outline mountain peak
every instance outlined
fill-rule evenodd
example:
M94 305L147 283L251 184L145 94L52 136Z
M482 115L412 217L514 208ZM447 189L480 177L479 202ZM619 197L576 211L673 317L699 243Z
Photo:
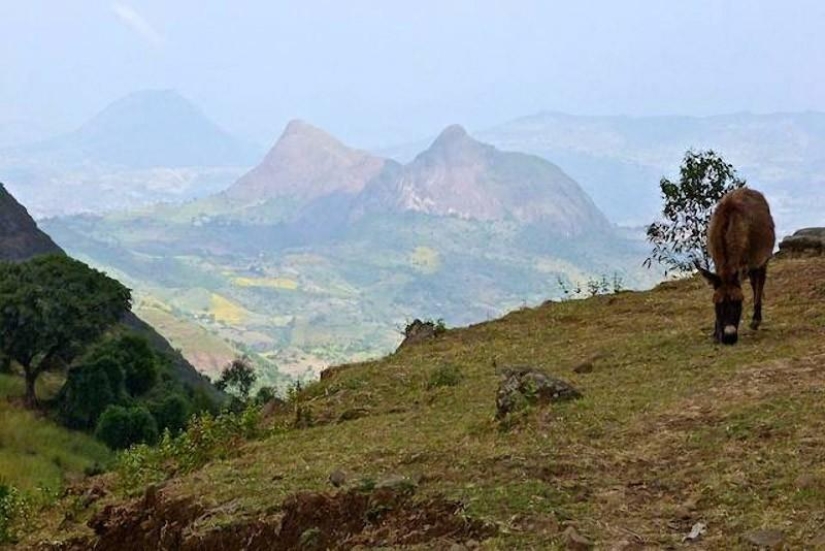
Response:
M441 132L436 141L448 142L470 138L465 128L459 124L453 124L448 126Z
M298 118L289 122L278 140L260 164L237 181L228 191L229 195L244 200L260 201L279 196L293 196L307 199L321 196L336 191L351 193L359 192L368 181L380 171L384 164L385 160L347 146L323 130Z

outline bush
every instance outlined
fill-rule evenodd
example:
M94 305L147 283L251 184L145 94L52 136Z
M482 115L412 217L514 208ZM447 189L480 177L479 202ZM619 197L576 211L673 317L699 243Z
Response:
M243 441L257 437L259 433L260 416L258 407L249 407L241 413L226 412L216 417L207 413L192 418L186 430L176 437L166 430L156 448L145 445L136 446L122 453L119 458L117 469L125 486L129 490L141 489L147 484L161 479L169 472L189 472L202 466L212 460L226 458L236 454Z
M132 396L136 397L144 394L154 387L158 380L159 374L159 360L146 339L134 334L126 334L117 338L107 339L92 350L89 355L90 360L96 360L106 358L110 359L119 365L123 374L125 390Z
M111 405L119 403L123 397L123 374L119 366L111 358L101 358L89 364L79 366L70 370L67 381L63 388L59 399L60 403L60 416L64 424L70 428L83 429L90 429L95 427L101 414Z
M427 389L445 386L457 386L461 381L462 377L458 368L451 364L447 364L438 367L431 372L427 385Z
M94 436L113 449L125 449L132 445L141 443L154 444L158 438L157 424L153 416L143 407L126 408L114 405L108 407L100 417Z
M149 409L157 424L159 432L169 431L174 435L179 434L185 427L192 413L192 408L191 404L183 395L174 393L165 395L162 399L156 401L149 404Z
M25 520L29 513L29 503L15 487L5 483L0 478L0 545L8 543L12 543L16 542L16 535L13 527Z

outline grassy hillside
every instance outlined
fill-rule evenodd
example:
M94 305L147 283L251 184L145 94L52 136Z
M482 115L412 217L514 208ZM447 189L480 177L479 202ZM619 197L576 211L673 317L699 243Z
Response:
M67 480L82 478L85 469L97 464L107 464L111 459L111 454L105 446L88 435L68 430L30 411L22 409L21 403L24 392L23 378L17 376L0 374L0 481L14 486L24 491L31 492L41 489L57 493ZM48 396L50 381L45 375L39 383L38 396Z
M321 538L331 527L294 517L295 504L323 498L298 492L316 490L358 503L344 488L360 487L364 491L387 477L406 476L418 487L405 524L393 513L396 502L365 512L366 517L398 521L370 541L418 543L413 548L448 549L455 540L467 541L467 531L431 532L447 513L437 514L438 495L462 502L465 522L494 522L499 530L492 538L481 528L471 533L484 549L550 549L565 546L562 532L569 524L601 548L679 547L695 522L708 525L698 547L718 549L743 547L743 534L761 528L781 530L789 548L801 548L822 535L822 507L825 489L825 259L775 261L768 273L764 327L757 333L745 330L736 347L720 347L710 341L713 318L710 289L698 278L663 284L650 292L631 292L522 309L494 321L448 332L433 343L414 346L379 361L354 365L304 390L296 402L310 428L295 428L293 408L269 418L265 437L240 446L238 453L187 474L174 475L160 488L121 511L153 510L161 518L184 506L191 514L183 537L227 542L254 526L260 535L282 520L303 539ZM583 392L583 399L529 411L501 426L494 419L497 376L493 365L530 364L568 380ZM59 536L54 527L63 516L59 509L43 517L33 540L92 534L80 521ZM331 472L340 469L348 475L343 489L334 490L327 480ZM433 375L451 365L460 375L452 386ZM115 482L115 492L94 507L128 501ZM124 513L120 525L140 538L139 524ZM594 370L576 374L573 367L590 360ZM341 512L324 500L323 515L332 517Z

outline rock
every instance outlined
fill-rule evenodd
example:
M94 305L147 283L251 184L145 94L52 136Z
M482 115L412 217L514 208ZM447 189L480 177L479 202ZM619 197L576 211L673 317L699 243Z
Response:
M401 492L413 492L418 485L414 479L401 475L391 475L377 482L376 489L389 489Z
M531 405L544 405L554 402L577 399L582 396L580 392L565 381L558 379L531 367L516 367L504 368L501 372L503 378L499 385L496 400L496 418L500 420L510 413Z
M688 541L692 542L697 540L701 538L705 534L707 530L707 524L700 522L696 522L692 527L690 532L685 536L682 539L683 542Z
M825 254L825 228L807 228L796 231L793 235L784 238L779 245L781 255L800 256L816 256Z
M820 481L818 477L813 474L807 473L801 475L796 478L795 483L795 487L799 490L804 490L813 489L820 485Z
M281 412L288 411L289 408L287 403L283 400L279 398L275 397L270 400L261 408L261 412L260 414L263 419L267 419Z
M564 531L563 536L566 549L573 551L587 551L593 548L595 545L586 538L579 534L573 526L570 526Z
M338 418L339 423L353 420L361 418L369 415L369 410L365 408L350 408L341 413Z
M341 469L337 469L331 473L330 472L329 478L329 482L336 488L340 487L345 484L347 478L345 473Z
M609 551L641 551L645 549L645 545L639 541L635 539L628 538L612 544L608 547Z
M424 342L430 341L436 338L437 334L437 329L435 324L431 321L423 322L416 318L412 323L408 324L405 329L405 338L399 346L397 351L409 346Z
M785 537L783 532L773 529L765 529L761 530L756 530L748 532L742 536L742 540L760 549L778 549L782 546Z

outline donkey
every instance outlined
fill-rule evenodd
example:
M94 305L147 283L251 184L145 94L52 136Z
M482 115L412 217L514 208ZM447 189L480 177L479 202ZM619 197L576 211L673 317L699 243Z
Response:
M775 242L775 228L768 203L760 192L746 188L740 188L726 194L719 202L710 220L707 238L707 248L714 262L717 273L710 272L696 263L697 268L714 288L713 299L716 317L714 336L716 341L730 346L738 341L738 328L742 313L743 292L741 286L741 278L747 273L753 292L754 310L750 328L756 331L762 320L762 295L766 278L767 264L772 255Z

